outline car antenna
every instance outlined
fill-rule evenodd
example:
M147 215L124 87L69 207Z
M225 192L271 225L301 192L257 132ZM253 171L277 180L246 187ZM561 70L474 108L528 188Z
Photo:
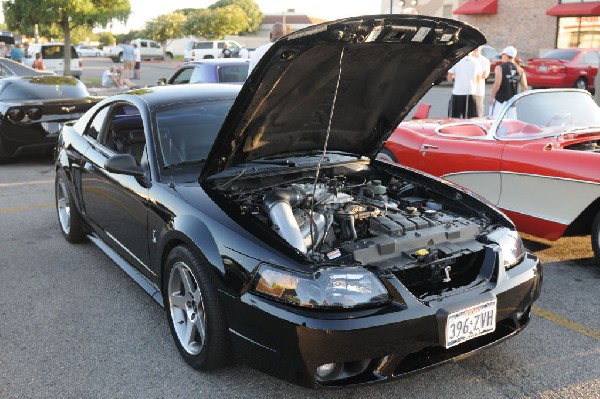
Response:
M311 222L309 223L310 227L310 234L312 245L311 252L314 252L315 247L313 225L313 214L315 202L316 189L319 177L321 165L326 156L332 121L341 77L342 67L342 62L344 54L345 45L340 52L337 80L331 107L325 139L322 153L317 164L316 172L313 187L313 192L311 197L310 212L310 216Z

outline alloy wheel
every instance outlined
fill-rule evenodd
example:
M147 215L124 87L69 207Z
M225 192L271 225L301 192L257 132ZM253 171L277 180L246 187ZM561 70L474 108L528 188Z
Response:
M206 317L201 290L199 284L188 266L184 263L180 261L174 264L169 277L168 288L168 293L169 307L173 326L179 341L186 352L192 355L198 355L202 350L206 341Z

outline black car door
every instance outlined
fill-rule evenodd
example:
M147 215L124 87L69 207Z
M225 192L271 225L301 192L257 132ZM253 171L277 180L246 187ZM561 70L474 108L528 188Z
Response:
M147 237L148 233L147 225L149 176L137 177L107 171L104 166L109 158L117 154L131 154L142 167L148 171L145 149L145 139L144 128L139 110L130 104L120 103L113 105L105 117L104 125L97 139L85 152L82 168L81 190L86 218L103 241L146 276L153 278L154 274L150 269Z

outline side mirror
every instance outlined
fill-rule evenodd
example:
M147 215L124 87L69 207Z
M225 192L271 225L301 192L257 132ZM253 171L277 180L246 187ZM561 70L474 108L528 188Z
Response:
M166 78L159 78L157 81L157 85L161 86L165 86L167 82Z
M109 172L137 177L141 177L145 175L145 169L138 165L134 157L130 154L117 154L107 159L104 165L105 170Z

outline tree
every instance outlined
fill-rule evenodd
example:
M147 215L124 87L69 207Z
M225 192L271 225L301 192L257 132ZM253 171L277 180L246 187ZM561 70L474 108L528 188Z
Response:
M247 18L243 9L236 5L229 5L229 6L213 9L199 9L189 14L186 22L184 26L183 33L195 36L202 36L209 40L220 39L226 35L237 34L243 31L247 26Z
M147 37L161 43L164 49L166 49L167 44L174 39L182 37L185 35L184 30L184 25L187 19L185 15L179 12L172 12L174 13L161 15L147 22L145 26L145 32Z
M219 0L208 7L211 9L216 9L221 8L232 5L237 5L243 10L246 15L246 27L239 32L254 32L258 30L261 24L263 19L263 15L258 5L252 0Z
M71 33L77 26L85 26L90 28L107 25L114 20L126 22L131 12L129 0L11 0L3 3L3 9L6 22L10 29L30 34L35 31L38 25L44 30L50 30L58 27L64 36L64 43L65 75L70 74L70 66L71 54L70 50L71 40Z

